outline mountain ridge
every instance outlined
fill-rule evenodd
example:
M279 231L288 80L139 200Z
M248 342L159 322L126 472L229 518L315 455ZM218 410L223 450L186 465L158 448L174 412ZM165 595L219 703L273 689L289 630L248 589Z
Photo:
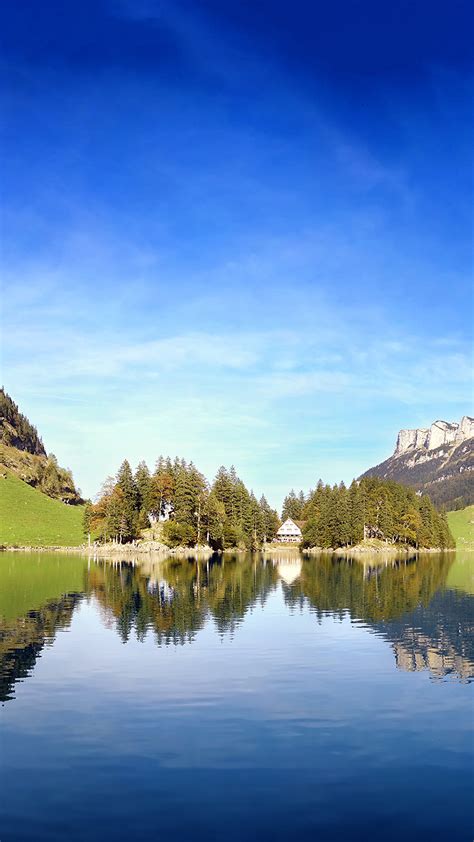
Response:
M443 445L458 444L474 436L474 418L465 414L459 423L442 420L436 420L427 428L403 429L399 431L393 456L400 455L409 451L420 449L429 450L434 450Z
M471 473L474 469L474 418L466 414L459 422L435 421L428 428L403 429L398 432L394 453L387 459L363 473L362 477L372 476L398 481L413 488L419 493L427 493L438 507L443 506L448 509L460 509L474 502L474 491Z

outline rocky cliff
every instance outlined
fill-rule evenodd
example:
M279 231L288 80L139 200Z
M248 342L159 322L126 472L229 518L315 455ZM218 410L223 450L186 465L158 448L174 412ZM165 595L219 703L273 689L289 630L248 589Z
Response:
M431 451L441 446L459 444L474 436L474 418L465 415L459 423L437 420L428 428L409 429L399 430L394 456L398 456L409 451L420 449Z
M427 493L437 506L443 505L448 509L461 508L474 502L474 420L471 416L464 416L459 423L437 420L426 428L400 430L393 455L382 463L368 470L363 476L376 476L401 482L414 488L421 493Z

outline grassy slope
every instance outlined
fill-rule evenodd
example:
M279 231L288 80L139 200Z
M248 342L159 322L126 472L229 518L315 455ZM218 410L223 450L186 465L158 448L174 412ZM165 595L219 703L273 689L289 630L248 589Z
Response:
M4 469L14 474L28 484L41 490L40 478L48 462L47 457L35 455L6 445L0 441L0 475L5 473ZM79 498L71 476L68 477L60 467L56 471L58 482L58 499L67 500L74 503Z
M448 520L451 531L456 541L457 549L474 549L474 504L461 510L448 513Z
M77 546L84 542L82 527L83 507L68 505L48 497L36 489L31 487L8 471L6 477L0 477L0 544L14 546Z

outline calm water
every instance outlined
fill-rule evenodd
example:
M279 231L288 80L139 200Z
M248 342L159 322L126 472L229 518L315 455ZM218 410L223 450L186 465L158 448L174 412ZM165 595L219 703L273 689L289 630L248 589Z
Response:
M267 558L202 562L173 560L136 566L47 554L0 554L0 840L196 839L217 840L464 840L473 839L473 681L474 676L473 567L468 556L433 556L398 565L380 566L330 557L305 561Z

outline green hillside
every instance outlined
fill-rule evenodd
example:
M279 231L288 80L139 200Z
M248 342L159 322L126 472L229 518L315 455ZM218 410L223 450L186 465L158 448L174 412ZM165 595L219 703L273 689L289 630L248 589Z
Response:
M28 485L8 470L0 478L0 545L19 546L77 546L85 542L82 528L83 506L68 505L47 496L38 490Z
M461 510L449 512L447 516L450 528L456 543L458 549L474 549L474 504Z

